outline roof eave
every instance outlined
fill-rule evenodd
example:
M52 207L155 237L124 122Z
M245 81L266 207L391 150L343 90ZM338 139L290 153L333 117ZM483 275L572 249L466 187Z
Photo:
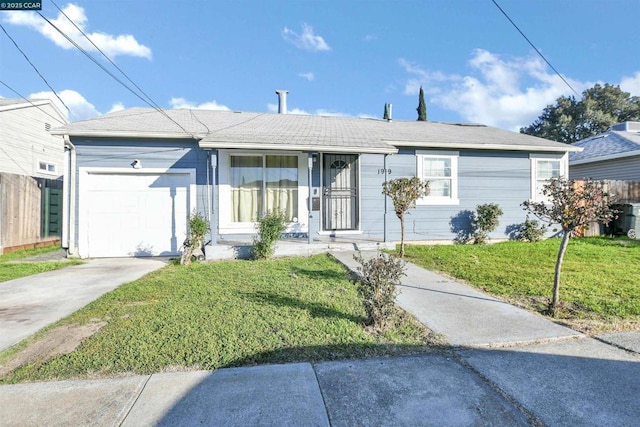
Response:
M96 131L68 131L63 128L61 129L53 129L49 132L53 135L66 135L72 137L91 137L114 138L124 137L125 138L150 138L173 139L201 139L203 135L182 133L164 132L155 132L119 131L114 132Z
M443 143L431 142L409 141L383 140L385 142L397 147L401 146L408 147L437 148L479 149L484 150L516 151L539 152L582 152L582 148L569 145L563 146L528 145L494 144L472 143Z
M633 151L613 154L604 156L594 157L584 159L574 160L572 161L570 158L569 165L578 165L591 163L596 162L613 160L631 157L640 156L640 150Z
M394 154L399 151L391 146L387 147L372 147L350 146L325 146L298 144L279 144L254 142L250 143L218 141L209 141L201 140L199 143L200 148L213 149L235 149L258 150L292 151L321 152L351 153L355 152L370 154Z

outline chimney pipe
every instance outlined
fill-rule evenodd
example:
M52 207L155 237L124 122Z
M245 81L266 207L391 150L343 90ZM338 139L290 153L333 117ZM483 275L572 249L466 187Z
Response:
M388 120L390 123L393 119L393 107L391 103L389 103L388 106Z
M278 109L278 113L281 114L287 114L287 102L286 104L287 98L288 90L276 90L275 92L278 96L279 100Z

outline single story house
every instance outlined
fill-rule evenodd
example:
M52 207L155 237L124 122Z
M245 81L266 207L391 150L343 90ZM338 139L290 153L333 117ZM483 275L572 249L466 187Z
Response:
M623 180L640 181L640 122L627 121L622 123L614 124L607 132L575 142L573 146L582 148L582 152L572 152L569 157L570 171L570 179L577 179L589 178L599 180Z
M50 100L0 98L0 253L56 242L61 237L62 211L62 194L64 166L64 137L52 135L49 131L53 128L68 124L66 117Z
M572 152L569 157L570 171L570 178L578 180L587 178L608 181L609 191L614 195L620 205L616 207L620 212L617 219L606 229L608 233L637 235L640 229L640 122L634 121L628 121L612 125L608 131L598 135L575 142L573 146L583 148L582 152Z
M538 196L541 185L552 176L567 176L569 152L581 150L573 146L481 125L426 122L284 114L177 109L160 111L148 108L133 108L54 129L52 134L63 135L67 142L70 181L68 231L64 242L73 256L90 257L177 255L187 232L187 216L195 210L205 216L212 226L210 247L236 241L250 242L255 233L256 220L264 213L278 208L290 219L288 235L309 242L334 237L392 242L400 240L400 226L390 199L381 194L383 182L392 178L417 176L430 182L431 190L407 216L407 241L452 241L458 232L468 226L468 213L482 203L498 203L504 212L493 238L504 239L512 228L526 219L521 202Z

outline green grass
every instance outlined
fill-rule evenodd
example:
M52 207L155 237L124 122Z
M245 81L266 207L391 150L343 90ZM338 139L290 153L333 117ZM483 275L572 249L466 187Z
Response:
M60 246L54 244L36 248L30 249L26 249L10 252L0 255L0 263L4 262L20 260L21 259L43 254L54 252L60 250Z
M10 252L6 254L0 255L0 282L3 282L44 272L59 269L67 266L80 264L81 260L56 261L25 263L14 264L9 262L14 261L18 261L22 259L38 255L54 252L61 249L58 245L51 245L43 247Z
M442 246L407 246L406 259L424 267L460 279L491 294L540 312L544 312L552 292L554 270L560 239L550 239L537 243L507 242L484 246L470 245ZM640 241L604 238L571 239L562 267L560 297L565 304L561 318L577 320L592 319L611 324L619 322L640 320Z
M291 258L267 261L199 263L189 266L171 265L110 292L58 324L81 324L106 320L106 325L72 353L54 358L45 363L34 363L18 369L4 378L4 382L97 376L107 376L129 373L145 374L176 369L211 369L269 363L328 360L332 359L397 354L428 350L430 345L441 345L442 341L408 315L403 316L397 327L381 335L369 333L363 325L365 315L354 284L350 282L344 268L326 255L309 258Z

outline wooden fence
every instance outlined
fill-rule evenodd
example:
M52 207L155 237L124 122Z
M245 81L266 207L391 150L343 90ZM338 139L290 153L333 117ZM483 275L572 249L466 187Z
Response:
M626 234L629 228L637 227L634 220L632 224L628 215L634 215L634 211L638 212L627 205L636 204L640 204L640 181L614 180L603 180L606 184L606 190L613 195L613 202L617 205L620 212L617 218L608 225L593 223L586 229L579 230L577 234L585 236L595 236L609 234ZM584 181L577 180L575 185L580 186Z
M45 179L5 173L0 173L0 253L28 247L32 247L59 241L61 219L61 193L62 181Z

